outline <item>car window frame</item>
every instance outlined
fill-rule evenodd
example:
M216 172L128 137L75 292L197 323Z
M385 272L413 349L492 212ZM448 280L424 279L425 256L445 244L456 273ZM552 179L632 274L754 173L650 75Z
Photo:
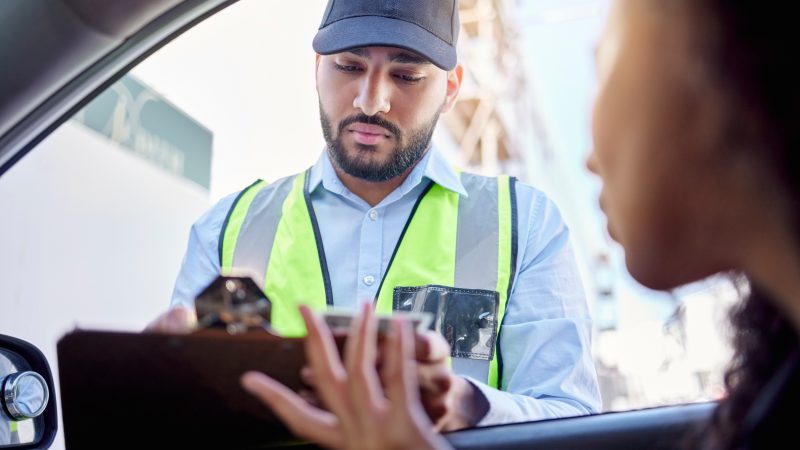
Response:
M127 73L135 66L162 47L201 22L238 1L239 0L186 0L156 18L128 36L120 44L107 49L103 47L93 61L81 61L87 68L56 90L48 98L31 108L31 112L10 127L0 138L0 177L49 135L98 95ZM0 83L7 81L4 76L0 74ZM28 34L35 36L37 30L31 30ZM24 34L18 38L25 41ZM49 55L37 55L45 58Z

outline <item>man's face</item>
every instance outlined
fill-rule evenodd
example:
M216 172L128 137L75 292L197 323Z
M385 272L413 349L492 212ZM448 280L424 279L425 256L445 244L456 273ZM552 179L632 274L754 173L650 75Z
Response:
M451 72L445 72L413 52L393 47L365 47L342 53L317 57L317 88L319 97L321 122L329 153L335 165L349 175L365 180L377 182L389 180L403 174L417 163L425 153L440 113L450 109L455 100L460 82L461 67Z

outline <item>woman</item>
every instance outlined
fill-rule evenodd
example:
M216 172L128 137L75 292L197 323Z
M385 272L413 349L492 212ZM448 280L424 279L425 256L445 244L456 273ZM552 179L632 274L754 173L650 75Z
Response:
M797 239L800 186L795 148L800 149L800 93L789 45L796 42L793 16L757 1L689 0L619 0L615 2L598 53L599 91L595 106L593 127L594 147L587 166L605 181L600 203L608 217L609 233L625 247L627 267L638 281L651 288L668 289L721 272L738 272L749 281L749 294L734 318L736 354L726 378L729 394L716 410L711 431L703 437L703 446L715 448L761 447L764 437L787 430L784 425L797 399L798 333L800 323L800 254ZM282 386L258 373L247 373L242 380L244 386L275 410L296 433L332 448L445 448L447 444L435 435L419 403L414 375L410 330L397 323L383 350L387 356L380 374L376 373L375 323L367 306L349 344L344 367L339 361L328 332L309 311L303 310L309 329L307 352L323 402L332 413L314 408Z

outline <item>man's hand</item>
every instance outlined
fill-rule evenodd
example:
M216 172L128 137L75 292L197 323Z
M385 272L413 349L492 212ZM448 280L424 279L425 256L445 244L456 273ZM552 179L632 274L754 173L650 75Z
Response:
M426 411L438 431L449 431L472 427L488 412L489 405L483 395L468 381L452 372L449 362L450 348L446 341L439 333L431 331L416 336L416 353L418 381L421 389L421 400Z
M144 331L148 332L187 333L194 330L197 324L197 318L194 309L181 305L174 307L162 314L149 324L147 326Z

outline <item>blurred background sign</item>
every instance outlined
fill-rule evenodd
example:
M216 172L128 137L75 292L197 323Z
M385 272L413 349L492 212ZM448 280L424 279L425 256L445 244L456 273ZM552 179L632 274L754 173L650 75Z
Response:
M126 149L146 159L167 172L183 177L208 190L210 186L212 147L213 136L211 132L148 86L130 75L126 75L88 104L74 119L106 137Z

